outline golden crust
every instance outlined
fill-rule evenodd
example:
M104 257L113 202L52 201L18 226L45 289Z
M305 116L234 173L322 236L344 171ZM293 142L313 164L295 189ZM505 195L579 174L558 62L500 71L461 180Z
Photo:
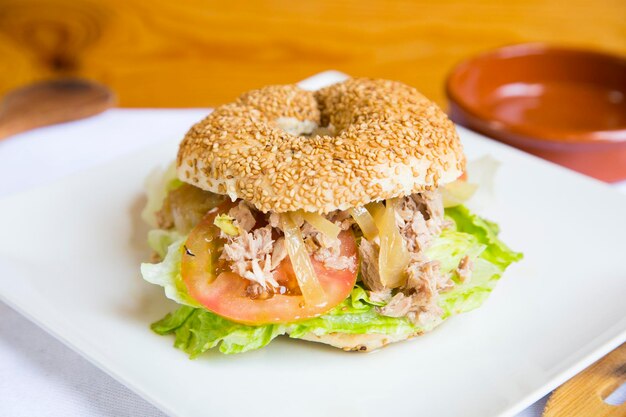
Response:
M293 85L271 86L243 94L236 102L218 107L215 111L191 128L180 145L177 162L179 179L206 190L246 200L262 211L286 212L299 209L322 213L364 205L370 202L424 191L455 180L464 171L465 161L461 144L453 124L442 110L412 87L393 81L357 78L327 87L316 92L304 91ZM318 126L331 126L336 135L295 136L280 128L280 121L287 119Z

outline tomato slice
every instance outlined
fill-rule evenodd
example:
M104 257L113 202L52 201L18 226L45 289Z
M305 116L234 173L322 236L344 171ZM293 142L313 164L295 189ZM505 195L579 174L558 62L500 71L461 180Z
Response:
M358 271L328 269L320 262L311 257L312 264L324 292L324 299L321 305L306 305L302 296L297 289L297 283L289 257L285 258L273 272L276 280L288 288L294 288L294 282L297 290L283 294L275 294L269 299L252 299L245 294L250 281L230 271L219 259L224 241L219 236L219 230L213 223L215 217L220 213L227 212L233 203L228 202L208 213L191 232L183 249L181 272L183 280L187 287L189 295L210 311L236 322L255 325L271 323L289 323L321 315L333 308L349 296L355 284ZM358 266L356 241L352 231L342 231L338 237L341 241L341 255L353 258Z

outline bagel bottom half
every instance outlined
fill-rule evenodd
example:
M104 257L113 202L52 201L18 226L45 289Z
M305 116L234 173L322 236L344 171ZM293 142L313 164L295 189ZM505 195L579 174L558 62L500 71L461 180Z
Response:
M316 335L312 333L307 333L298 339L326 344L347 351L351 351L366 352L375 350L383 347L391 343L407 340L424 333L420 331L407 335L389 335L372 333L368 334L329 333L322 335Z

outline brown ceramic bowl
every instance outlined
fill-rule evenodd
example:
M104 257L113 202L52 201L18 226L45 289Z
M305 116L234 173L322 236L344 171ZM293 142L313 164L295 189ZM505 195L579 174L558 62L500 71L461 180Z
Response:
M602 53L562 48L536 44L523 44L498 49L467 60L456 67L447 79L446 92L450 103L449 112L452 120L471 129L544 158L599 179L610 182L626 179L626 59Z

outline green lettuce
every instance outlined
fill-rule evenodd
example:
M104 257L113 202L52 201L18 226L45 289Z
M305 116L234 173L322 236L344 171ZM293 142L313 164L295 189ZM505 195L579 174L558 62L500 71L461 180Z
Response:
M187 288L182 279L180 268L183 247L186 238L179 235L175 232L170 232L158 229L149 232L148 242L150 246L163 260L158 263L143 263L140 268L142 276L147 282L164 287L165 295L180 304L196 307L200 307L199 303L189 296Z
M289 336L293 338L300 338L308 333L312 333L319 336L330 333L347 333L352 334L375 333L390 335L396 335L400 334L407 335L414 333L416 329L408 320L384 316L378 314L375 307L384 305L384 303L376 302L370 300L365 290L357 284L348 298L324 315L293 324L288 327Z
M407 320L383 316L375 312L375 306L383 304L371 302L365 290L357 285L347 299L323 316L292 324L272 324L257 326L252 326L236 323L228 320L204 309L183 306L151 325L152 330L161 335L175 334L174 346L184 351L193 359L206 351L219 345L219 351L226 354L241 353L263 347L277 336L287 334L293 338L300 338L309 333L320 335L331 333L376 333L394 335L411 335L418 329Z
M188 353L190 357L194 358L206 351L219 345L219 351L226 354L241 353L260 348L268 344L272 339L285 332L284 326L278 325L249 326L232 322L208 311L200 308L195 308L188 306L182 306L174 312L170 313L160 320L152 324L151 329L161 335L175 333L175 339L174 346Z
M453 274L452 276L456 284L451 291L441 293L439 303L444 311L443 319L452 315L470 311L481 306L495 286L505 269L513 262L521 260L523 255L510 249L498 238L499 228L496 224L477 216L464 206L457 206L445 210L446 217L455 223L455 227L444 231L433 243L426 252L431 259L440 261L442 273L449 273L457 267L463 256L469 256L474 265L471 278L468 282L459 282Z
M454 221L457 231L475 236L479 241L487 246L481 257L497 266L503 270L513 262L521 260L523 256L521 253L514 252L503 243L498 237L499 227L494 223L484 219L473 213L466 206L457 206L445 210L446 216Z
M168 250L169 246L176 242L183 242L186 238L185 236L181 236L178 232L174 230L153 229L148 232L148 244L151 249L162 259L166 257Z
M164 260L159 264L142 264L142 272L146 280L164 286L167 296L184 305L152 325L152 329L160 335L175 334L175 346L194 358L208 350L216 347L224 354L241 353L263 347L280 334L299 339L308 334L322 335L330 333L347 333L354 334L375 333L396 336L407 336L420 331L427 331L442 321L438 321L425 328L417 326L406 319L383 316L376 309L385 303L371 301L365 290L357 284L348 298L330 311L322 316L290 324L276 324L252 326L232 322L200 307L188 295L180 277L180 257L182 240L175 240L168 247ZM429 247L427 254L431 259L439 261L442 272L451 274L456 283L453 289L440 295L439 303L444 312L442 319L477 308L483 303L508 265L522 258L522 254L512 251L498 237L498 226L471 213L464 205L446 209L446 216L455 226L445 230ZM458 281L453 272L466 254L472 259L474 266L471 279L465 282ZM156 235L153 240L166 239ZM155 246L162 248L162 243Z
M146 179L145 185L147 202L141 214L142 219L148 224L153 227L157 227L156 212L160 210L168 192L181 186L182 182L177 177L175 160L165 169L155 169Z

